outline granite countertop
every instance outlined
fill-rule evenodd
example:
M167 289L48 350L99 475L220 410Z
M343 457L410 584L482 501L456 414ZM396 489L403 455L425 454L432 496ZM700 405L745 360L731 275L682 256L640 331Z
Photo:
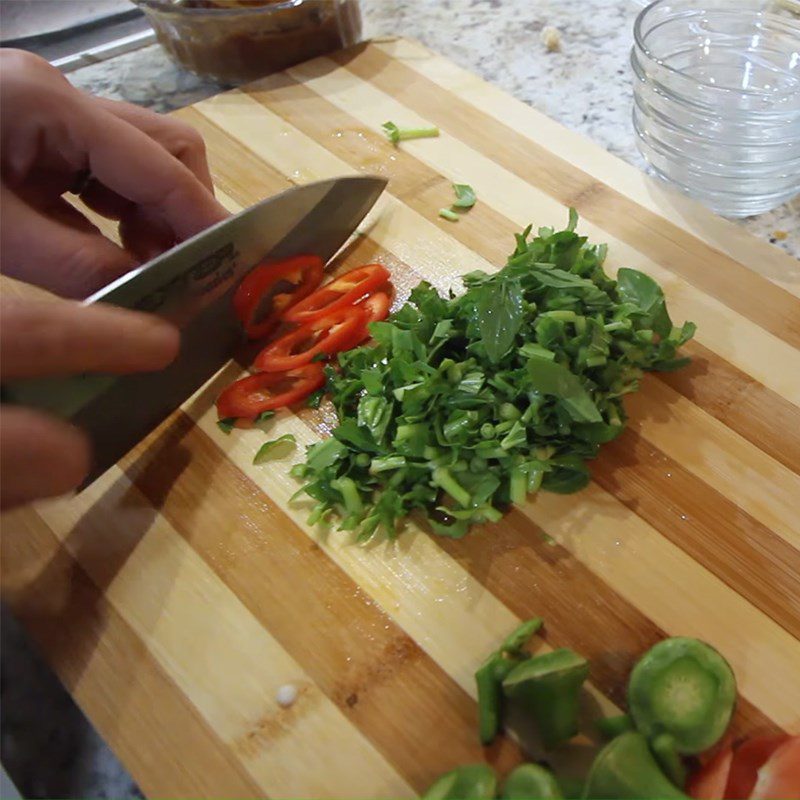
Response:
M397 34L415 38L571 128L580 131L617 156L644 169L644 163L636 150L630 118L631 94L628 60L632 23L639 6L634 0L586 0L582 2L507 0L362 0L366 36ZM18 625L4 612L2 628L2 761L26 797L140 797L137 787L81 715L48 670L30 650ZM174 66L159 47L154 45L69 73L69 78L77 87L108 97L123 99L161 111L168 111L197 101L227 88L199 78ZM768 239L800 259L800 197L773 212L738 222L757 236ZM561 34L561 52L548 52L539 39L544 26L555 26Z

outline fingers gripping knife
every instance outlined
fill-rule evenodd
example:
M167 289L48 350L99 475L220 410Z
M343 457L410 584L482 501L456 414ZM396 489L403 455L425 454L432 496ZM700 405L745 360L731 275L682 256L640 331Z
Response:
M233 312L231 298L241 278L258 263L301 254L315 254L326 263L348 239L384 189L386 181L364 175L322 181L290 189L221 222L122 277L87 299L86 304L102 302L154 313L175 323L181 330L181 347L177 359L163 371L119 376L87 375L10 382L3 386L3 401L42 409L68 420L87 431L93 447L93 465L84 487L113 465L223 366L243 339L242 329Z

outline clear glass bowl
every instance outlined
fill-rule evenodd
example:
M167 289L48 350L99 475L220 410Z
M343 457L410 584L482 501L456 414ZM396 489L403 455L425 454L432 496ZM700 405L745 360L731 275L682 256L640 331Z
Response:
M764 212L800 194L800 21L778 5L760 0L658 0L640 12L634 27L634 45L630 56L635 80L633 120L639 149L655 173L723 215L738 217Z
M143 9L154 29L160 43L176 62L196 73L229 84L251 80L311 58L357 43L361 39L362 25L358 0L266 0L258 1L206 0L202 2L174 2L170 0L132 0Z

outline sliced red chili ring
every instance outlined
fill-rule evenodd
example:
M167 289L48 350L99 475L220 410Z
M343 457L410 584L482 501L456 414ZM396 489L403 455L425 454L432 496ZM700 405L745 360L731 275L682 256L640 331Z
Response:
M357 344L363 334L364 322L367 312L360 307L349 306L335 310L321 318L310 322L288 333L267 345L256 358L255 367L266 372L287 370L311 362L316 356L332 354L352 347Z
M318 363L311 363L296 368L280 372L267 372L257 373L238 380L226 388L217 400L217 410L220 419L233 418L253 420L262 412L285 407L301 400L325 384L324 367Z
M357 304L355 308L363 309L366 315L363 325L359 343L369 338L370 335L368 325L373 322L382 321L388 316L391 304L391 297L388 292L383 291L373 293Z
M359 299L386 283L390 276L389 270L379 264L369 264L344 273L295 304L283 314L283 319L288 322L305 323L320 319L334 310L355 304Z
M320 285L323 276L324 264L318 256L302 255L281 261L259 264L242 279L233 297L234 310L250 339L257 339L266 336L278 327L282 313L299 301L307 297Z

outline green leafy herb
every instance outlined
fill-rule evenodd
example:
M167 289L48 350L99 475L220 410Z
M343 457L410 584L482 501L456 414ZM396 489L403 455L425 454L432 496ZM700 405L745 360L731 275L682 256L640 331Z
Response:
M317 390L309 395L306 401L306 406L310 408L316 409L320 407L321 402L324 397L325 393L325 388Z
M453 184L453 188L457 199L452 205L459 208L469 209L475 205L477 198L474 190L470 185L464 184Z
M262 412L256 417L255 422L258 423L264 422L274 417L276 413L274 410L267 410Z
M677 351L694 334L694 325L672 326L661 289L651 278L632 269L621 269L616 281L604 273L605 245L593 245L576 232L577 216L572 210L566 230L541 229L533 236L531 227L516 236L516 247L498 273L473 272L464 277L465 292L443 297L425 281L413 289L407 303L386 321L371 324L373 343L338 354L338 369L328 366L328 388L339 419L332 438L309 449L306 463L292 470L303 482L303 492L316 502L310 518L315 521L338 515L343 528L355 531L358 541L366 541L380 530L393 537L405 517L416 512L436 534L453 538L464 536L472 524L498 520L509 503L520 503L539 489L561 493L579 491L591 480L587 462L596 456L601 444L617 437L626 424L622 396L636 390L644 371L678 369L684 362Z
M237 419L236 417L230 417L228 418L224 418L217 421L217 426L222 432L229 435L231 431L235 426Z
M297 442L293 434L284 434L276 439L266 442L260 447L253 459L253 464L258 465L273 458L280 456L281 452L285 451L294 447Z
M438 127L433 126L413 128L414 127L401 127L390 121L388 121L382 124L382 129L384 133L391 142L396 145L401 141L420 138L438 137L440 133Z
M455 212L448 208L444 207L445 208L440 208L438 213L440 217L442 217L450 221L457 222L459 221L459 215Z
M479 329L483 345L490 362L494 364L498 363L511 347L523 322L523 299L519 280L511 278L507 280L497 281L479 287L477 308Z

